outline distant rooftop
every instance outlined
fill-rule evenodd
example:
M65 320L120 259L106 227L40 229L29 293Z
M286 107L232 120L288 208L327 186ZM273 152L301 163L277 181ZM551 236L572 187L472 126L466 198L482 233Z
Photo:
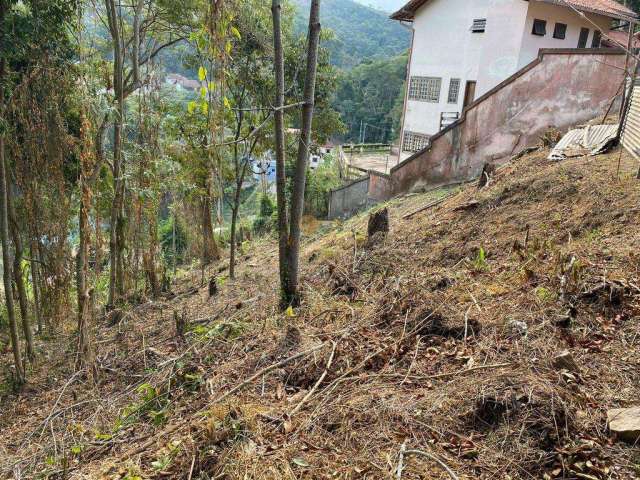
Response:
M613 0L539 0L541 1L562 6L569 4L581 12L598 14L612 18L630 21L637 21L640 17L635 12ZM412 21L418 9L430 0L410 0L407 4L395 13L391 15L392 19L403 21Z

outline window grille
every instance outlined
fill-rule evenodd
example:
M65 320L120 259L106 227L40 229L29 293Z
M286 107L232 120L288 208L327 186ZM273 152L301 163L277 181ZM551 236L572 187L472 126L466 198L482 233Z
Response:
M408 152L416 152L421 150L427 147L429 142L429 137L430 136L409 131L405 131L403 141L403 151Z
M460 88L461 80L459 79L451 79L449 84L448 101L449 104L457 104L458 102Z
M434 77L412 77L411 80L409 90L409 99L429 102L434 103L438 103L439 101L442 79Z

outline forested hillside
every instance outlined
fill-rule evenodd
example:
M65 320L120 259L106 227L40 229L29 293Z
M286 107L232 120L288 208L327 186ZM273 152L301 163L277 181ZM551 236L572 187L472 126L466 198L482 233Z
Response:
M337 90L334 104L347 128L344 138L347 142L382 143L392 142L397 138L404 96L404 86L408 54L403 54L392 58L365 62L348 71L343 73Z
M321 20L323 27L333 32L333 37L325 42L331 53L331 62L340 68L349 69L368 59L380 59L394 57L409 48L410 40L410 31L388 17L385 13L366 7L351 0L324 0ZM299 6L296 22L296 30L303 31L306 27L310 0L294 0L295 4Z
M384 12L390 13L396 11L408 2L408 0L355 0L362 4Z

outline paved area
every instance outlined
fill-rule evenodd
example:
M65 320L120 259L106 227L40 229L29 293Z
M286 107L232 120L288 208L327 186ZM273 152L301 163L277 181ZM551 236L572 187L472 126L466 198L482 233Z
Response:
M349 164L355 167L367 170L372 170L388 174L391 168L392 168L397 164L398 160L397 156L386 153L373 153L353 154L347 153L346 158Z

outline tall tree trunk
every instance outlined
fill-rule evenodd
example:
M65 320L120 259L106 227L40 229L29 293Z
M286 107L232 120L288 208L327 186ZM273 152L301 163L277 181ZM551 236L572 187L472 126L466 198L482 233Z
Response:
M306 183L306 173L309 155L313 120L319 39L321 28L319 15L320 9L320 0L312 0L311 4L310 13L306 73L304 91L304 105L302 113L302 120L301 131L294 177L289 236L288 243L288 277L284 292L286 302L296 306L300 302L299 285L299 256L301 233L301 223L304 207L304 198Z
M114 125L113 146L113 161L114 195L110 217L110 275L108 305L112 309L120 299L123 287L122 283L123 279L122 264L120 257L123 249L121 244L122 236L120 231L123 226L121 220L124 193L122 173L122 135L124 120L124 60L119 17L114 0L105 0L109 29L111 35L114 58L113 82L116 99L116 117Z
M274 48L275 56L274 63L276 87L275 106L276 110L274 115L275 123L276 170L276 183L279 241L279 268L281 291L281 301L283 308L289 303L287 294L289 290L288 269L288 220L286 194L286 173L284 115L285 88L284 55L282 40L281 21L281 0L272 0L272 10L274 34Z
M33 235L30 245L30 253L31 261L30 265L34 303L34 311L38 328L37 333L42 335L43 329L43 324L40 294L40 260L36 237Z
M13 240L15 251L13 266L13 273L18 295L22 327L25 338L27 358L33 363L35 359L35 354L33 340L33 335L29 319L28 304L27 296L22 267L22 263L24 250L22 240L19 229L11 192L8 192L7 199L7 207L9 215L9 223L11 236Z
M4 132L0 130L0 240L2 247L4 290L5 294L7 314L9 322L11 341L16 371L16 380L18 384L23 384L26 380L19 339L12 293L12 272L9 245L8 210L7 206L8 200ZM4 56L0 61L0 115L4 116L4 87L6 62ZM4 44L6 40L4 28L7 5L6 0L0 0L0 47L7 48Z
M205 182L205 192L201 203L203 245L203 265L208 265L221 258L218 246L214 236L212 216L211 185L208 179Z
M77 255L76 275L78 311L78 355L76 367L80 368L85 367L90 378L93 378L95 371L95 358L91 330L91 302L88 285L88 260L90 237L90 229L88 219L88 213L91 203L91 192L85 175L81 175L81 199L79 213L79 247Z
M92 202L92 195L90 183L92 178L90 161L92 148L91 143L88 139L89 121L82 115L81 135L83 142L80 157L80 186L79 231L79 246L76 261L77 311L78 349L78 355L75 368L86 368L87 376L91 382L96 376L95 364L95 355L91 329L92 308L88 283L88 264L90 237L89 213Z

